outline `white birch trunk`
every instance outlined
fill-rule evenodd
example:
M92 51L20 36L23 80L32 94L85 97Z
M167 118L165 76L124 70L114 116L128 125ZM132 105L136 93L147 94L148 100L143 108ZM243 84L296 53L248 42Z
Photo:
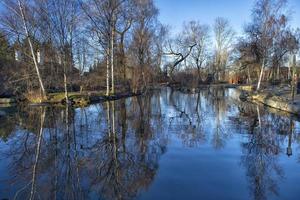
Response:
M42 92L43 99L47 95L46 93L42 79L40 73L37 60L36 59L35 53L33 47L30 37L28 29L26 22L26 20L23 8L20 0L18 0L18 3L20 11L22 18L24 28L27 38L30 48L31 53L35 68L39 81L39 82Z
M110 73L109 58L109 49L107 49L106 62L107 71L106 72L106 96L109 96L110 92Z
M265 66L265 61L263 58L263 61L260 74L258 83L257 87L257 91L259 91L261 86L262 79Z
M114 18L113 16L111 31L111 36L110 41L111 39L110 43L111 47L110 51L111 49L110 55L111 53L110 57L111 59L110 63L111 61L110 65L111 63L111 80L112 84L111 93L113 94L115 93L114 86L114 33L115 35L114 31L115 33L114 26Z
M107 109L106 107L107 115L107 124L108 128L109 140L111 137L111 128L110 113L110 103L108 100L106 103Z
M42 110L40 122L40 128L38 138L36 152L35 161L33 166L32 181L30 196L30 200L34 199L35 193L37 170L38 164L40 153L41 145L42 141L43 129L45 118L45 114L46 112L44 108L42 108Z
M64 86L65 94L66 104L70 103L69 102L68 95L67 80L66 69L65 70L66 66L64 66Z

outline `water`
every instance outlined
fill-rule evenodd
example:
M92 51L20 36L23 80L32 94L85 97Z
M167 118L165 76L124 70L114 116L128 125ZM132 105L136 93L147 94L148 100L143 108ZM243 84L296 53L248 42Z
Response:
M148 199L195 199L262 200L277 199L296 200L300 198L299 182L300 178L300 124L296 118L257 105L239 101L237 91L233 89L216 89L204 90L197 94L185 94L165 88L140 97L135 97L108 103L108 102L92 105L86 108L77 108L23 107L0 111L7 115L0 117L0 199Z

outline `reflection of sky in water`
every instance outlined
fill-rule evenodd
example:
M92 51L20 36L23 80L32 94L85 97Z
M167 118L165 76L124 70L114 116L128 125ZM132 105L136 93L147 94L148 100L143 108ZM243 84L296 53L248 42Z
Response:
M70 108L67 116L65 108L47 109L41 143L41 148L37 168L35 191L36 197L53 198L55 191L58 199L74 198L83 199L100 197L100 199L129 199L133 198L146 199L295 199L300 195L297 185L300 179L299 169L300 149L300 123L293 118L294 129L290 129L291 121L287 115L279 115L273 110L267 109L262 106L238 101L239 93L233 89L215 90L217 89L204 90L197 94L184 94L164 87L160 92L156 91L143 97L135 97L110 103L103 103L73 110ZM11 198L21 189L18 197L28 198L31 190L32 174L36 153L42 109L36 108L21 108L16 112L12 112L9 119L1 119L1 133L5 132L7 136L0 139L0 198ZM292 156L286 156L288 147L292 149ZM60 187L55 190L55 180Z

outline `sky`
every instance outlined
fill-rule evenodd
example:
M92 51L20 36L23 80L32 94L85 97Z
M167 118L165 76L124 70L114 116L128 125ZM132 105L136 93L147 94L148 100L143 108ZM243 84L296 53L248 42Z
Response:
M243 29L244 25L251 20L251 10L254 4L255 0L154 0L156 5L160 11L159 18L162 23L169 25L172 29L172 33L177 33L181 30L182 24L186 21L195 20L205 24L211 25L216 17L223 17L228 19L235 30L239 34L241 34ZM293 13L291 21L291 27L300 27L300 0L288 0L289 4L288 7Z

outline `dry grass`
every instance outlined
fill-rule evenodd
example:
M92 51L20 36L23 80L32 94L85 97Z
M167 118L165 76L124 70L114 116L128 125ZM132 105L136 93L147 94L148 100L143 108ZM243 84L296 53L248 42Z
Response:
M27 93L26 92L25 97L29 102L34 103L41 103L45 100L39 91L31 91Z
M31 103L37 104L42 103L59 104L65 101L65 94L64 92L50 93L47 95L47 99L43 99L41 95L38 91L32 91L25 94L26 99ZM91 98L96 97L107 97L106 95L106 91L86 91L81 93L79 92L69 92L68 94L69 100L71 100L75 106L84 106L88 105L91 101ZM116 91L120 91L120 89L116 87ZM115 95L110 95L113 96Z

